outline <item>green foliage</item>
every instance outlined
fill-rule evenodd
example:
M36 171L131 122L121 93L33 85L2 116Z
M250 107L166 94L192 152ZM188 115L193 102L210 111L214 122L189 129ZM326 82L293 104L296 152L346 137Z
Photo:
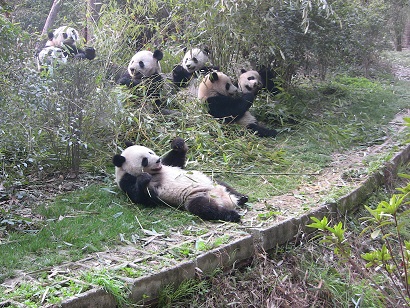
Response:
M0 40L2 43L0 47L0 62L1 68L5 68L6 62L10 61L13 59L19 59L20 54L14 51L17 50L26 42L27 36L22 30L18 24L11 22L4 17L4 15L0 14ZM0 72L0 77L5 73L3 69Z
M124 282L123 282L116 277L112 276L110 272L106 270L102 270L98 271L92 271L84 272L81 278L85 281L93 285L97 285L102 287L109 293L114 296L117 303L118 307L125 307L130 304L127 298L128 290Z
M410 211L405 209L410 203L409 199L410 193L410 183L403 187L398 189L401 193L392 195L389 201L382 201L374 208L365 205L365 208L371 216L362 218L365 222L365 226L360 234L363 235L369 232L372 240L380 240L382 244L380 248L374 248L369 252L361 254L361 258L366 261L365 268L374 268L376 273L380 268L384 270L390 281L390 287L393 291L393 296L389 295L385 290L385 286L376 284L371 277L372 273L363 271L352 254L350 239L345 237L345 230L341 221L332 227L331 227L327 217L320 220L315 217L311 217L313 223L306 225L321 231L317 237L321 238L320 242L324 244L328 247L334 247L333 252L343 260L348 262L354 269L365 275L368 280L378 286L380 293L392 304L395 300L395 295L408 305L410 304L410 280L409 276L410 264L410 242L402 238L402 229L406 221L408 221ZM405 178L410 178L406 174Z
M183 300L184 298L198 294L205 296L209 287L209 282L205 280L198 281L191 279L183 282L176 289L173 285L169 285L162 289L160 293L158 303L159 307L175 307L179 301Z

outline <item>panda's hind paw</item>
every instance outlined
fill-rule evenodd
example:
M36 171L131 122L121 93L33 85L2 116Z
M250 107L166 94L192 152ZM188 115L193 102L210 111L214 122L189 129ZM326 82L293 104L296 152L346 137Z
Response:
M244 195L242 195L239 197L238 204L239 206L244 205L247 201L248 203L249 198L248 200L248 196Z
M188 148L184 140L185 139L179 138L181 137L177 137L172 141L171 146L172 150L175 151L180 152L184 152L184 153L188 151Z

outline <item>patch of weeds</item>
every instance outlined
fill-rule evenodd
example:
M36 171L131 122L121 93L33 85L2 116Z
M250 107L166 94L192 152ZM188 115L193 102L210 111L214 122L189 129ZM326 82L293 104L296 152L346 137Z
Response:
M176 288L172 284L167 286L160 291L159 297L159 301L158 306L161 307L175 307L179 305L177 304L184 299L195 295L198 296L206 296L210 286L209 282L205 280L195 280L191 279L183 282Z
M210 250L218 247L229 242L230 236L226 235L225 236L217 237L213 242L209 242L209 240L205 241L201 239L198 239L195 243L195 249L199 251L208 251Z
M341 176L342 179L346 181L353 182L357 180L359 180L368 175L368 170L365 168L360 168L358 169L351 169L344 171L342 175Z
M269 211L267 212L258 214L258 216L257 216L259 220L261 220L265 221L275 217L278 215L282 214L281 213L280 211Z
M28 307L41 307L45 305L58 304L64 299L84 292L90 289L88 284L77 281L70 280L69 278L58 277L54 279L51 285L49 280L44 280L44 284L40 284L23 282L12 290L3 289L0 301L4 301L10 299L23 304Z
M342 197L346 195L351 192L354 187L352 186L344 186L342 187L332 187L330 191L328 192L326 196L323 196L321 202L328 203L336 202L338 200Z
M123 307L130 304L127 297L129 291L124 283L110 272L106 270L102 270L98 271L91 271L85 272L81 275L81 279L93 285L97 285L103 288L107 292L113 295L119 307Z
M173 253L177 255L179 257L186 258L190 256L193 252L193 250L194 248L192 243L183 243L183 244L177 247L175 247L172 249Z
M137 278L142 276L145 274L144 270L135 268L133 267L125 266L127 267L124 267L119 270L119 274L128 277L133 278Z

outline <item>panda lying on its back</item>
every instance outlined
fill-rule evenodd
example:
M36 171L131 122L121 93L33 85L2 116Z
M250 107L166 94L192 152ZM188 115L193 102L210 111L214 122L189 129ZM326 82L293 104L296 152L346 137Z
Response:
M274 137L277 135L277 131L273 129L269 129L259 125L255 117L249 112L249 108L253 105L254 95L253 91L248 91L242 94L238 92L238 88L233 85L231 79L226 75L220 72L212 72L206 76L199 86L198 93L198 98L207 102L209 114L216 118L223 118L225 123L237 123L251 130L261 137Z
M210 177L198 171L184 170L185 156L188 149L183 139L175 138L171 145L172 150L162 159L151 150L143 146L127 144L128 146L122 153L114 156L113 161L115 167L116 181L119 186L133 202L145 205L166 204L177 208L181 207L205 220L220 220L234 222L240 222L240 216L235 209L235 205L242 205L247 202L248 198L227 185L214 183Z

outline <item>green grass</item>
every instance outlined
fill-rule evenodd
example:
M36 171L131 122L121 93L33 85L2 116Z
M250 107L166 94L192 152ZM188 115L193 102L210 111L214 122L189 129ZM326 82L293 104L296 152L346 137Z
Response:
M132 236L145 236L141 227L147 230L154 230L165 234L169 233L170 229L188 225L196 218L188 213L166 207L154 208L137 207L128 201L124 195L120 194L117 188L93 185L85 189L59 197L52 203L43 205L36 209L36 214L43 216L43 222L35 232L26 233L18 232L12 232L0 251L0 267L3 277L10 275L14 269L24 268L25 270L32 271L58 264L64 261L74 261L80 259L91 252L102 251L119 244L121 238L131 241Z

